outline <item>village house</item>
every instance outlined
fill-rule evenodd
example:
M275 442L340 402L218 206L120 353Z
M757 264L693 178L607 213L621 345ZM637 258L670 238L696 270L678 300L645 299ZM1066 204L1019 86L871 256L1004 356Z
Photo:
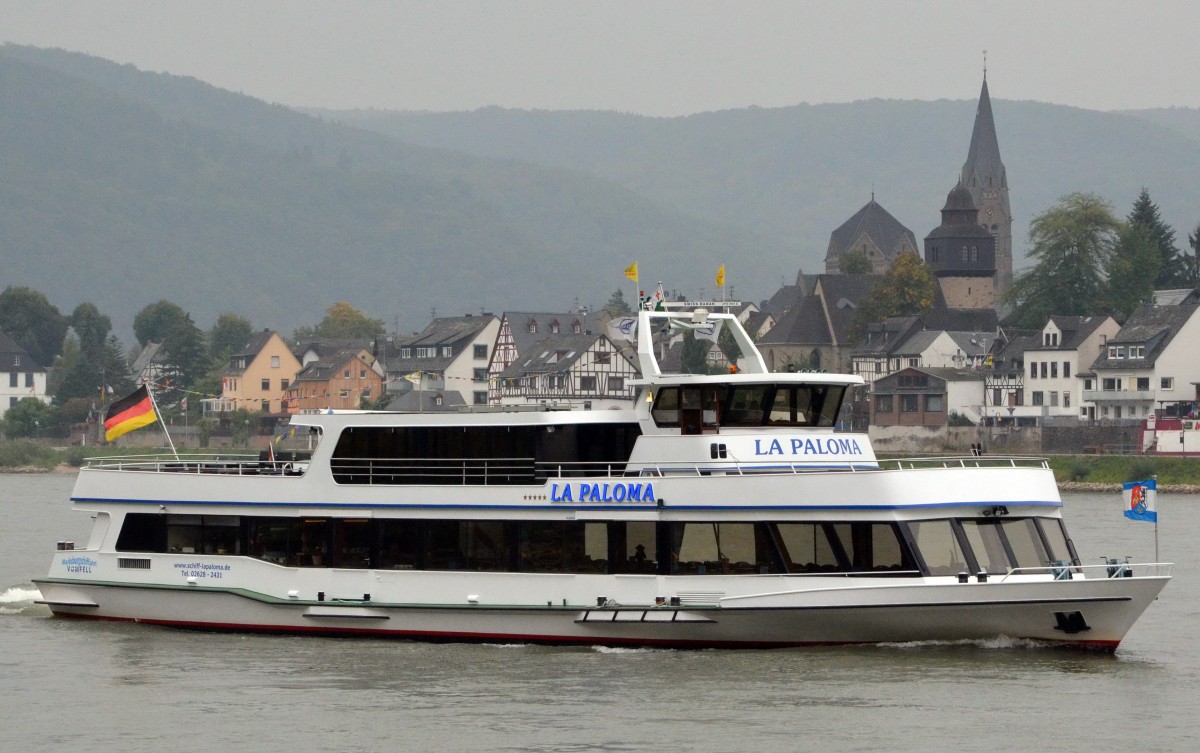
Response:
M264 330L253 335L243 348L231 356L222 374L222 393L220 397L202 400L204 416L218 415L240 409L278 416L288 412L283 400L300 367L300 363L282 337L276 331Z
M500 327L500 319L491 314L435 318L419 333L388 345L386 370L388 391L396 395L414 389L444 393L456 392L468 406L488 403L488 366Z
M1094 405L1086 406L1081 398L1085 374L1121 327L1109 316L1057 316L1051 316L1023 353L1024 377L1023 392L1000 393L993 387L990 403L1013 417L1036 417L1038 425L1058 423L1076 424L1080 418L1094 418Z
M7 334L0 332L0 418L22 399L33 398L49 404L50 399L46 392L47 371L22 347Z
M297 373L286 394L286 409L292 413L308 410L341 409L357 409L362 407L363 402L377 399L382 392L384 376L382 364L365 348L349 348L322 355L318 360L312 360Z
M595 316L586 312L563 313L506 311L502 314L493 351L487 366L489 393L488 401L498 405L502 400L500 377L522 355L528 353L533 346L549 337L564 334L586 334L594 331Z
M1082 375L1084 409L1095 408L1087 414L1103 421L1144 420L1153 412L1166 413L1177 412L1180 404L1191 405L1200 398L1197 386L1200 382L1200 360L1195 356L1200 350L1200 304L1181 304L1164 306L1144 305L1135 310L1116 334L1109 338L1088 372Z
M897 372L880 378L874 382L871 398L871 427L909 426L946 427L951 413L962 415L973 423L980 422L984 376L975 369L921 368L906 367Z
M547 338L532 347L499 376L502 404L559 403L589 404L595 410L616 406L627 407L634 394L634 388L629 384L639 373L630 355L605 335L591 334L559 334Z

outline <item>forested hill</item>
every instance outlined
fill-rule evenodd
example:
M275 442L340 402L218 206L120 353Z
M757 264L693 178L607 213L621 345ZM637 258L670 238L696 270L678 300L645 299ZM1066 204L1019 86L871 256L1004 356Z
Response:
M687 212L754 230L800 249L804 269L820 271L830 233L875 194L878 201L921 239L940 223L939 212L966 159L977 103L975 90L961 101L865 101L768 109L752 108L659 119L613 113L523 111L488 108L459 114L373 111L313 112L401 138L409 142L586 171ZM1111 202L1118 217L1126 216L1141 189L1146 187L1183 245L1200 220L1200 110L1177 109L1112 113L997 98L1004 86L999 80L989 83L1000 148L1009 176L1018 267L1031 218L1070 192L1093 192Z
M422 326L432 307L442 314L509 308L560 310L574 303L602 304L613 290L626 284L621 272L635 258L682 288L703 286L722 259L739 258L773 282L784 249L752 233L693 216L584 173L404 144L393 138L316 118L209 86L197 80L151 73L72 53L5 46L0 53L0 261L0 286L26 285L42 291L68 312L80 301L92 300L120 326L145 304L165 297L188 309L202 327L223 310L244 314L257 325L290 329L318 321L332 301L346 300L390 324L396 316L404 330ZM798 260L782 263L793 277Z
M85 55L8 45L0 54L0 285L29 285L64 308L91 299L120 326L144 305L164 297L176 301L206 327L220 310L243 313L257 325L289 329L316 322L334 300L348 300L369 314L409 330L422 325L432 307L442 314L509 308L563 310L575 301L596 306L625 282L620 272L632 260L641 262L644 278L696 293L712 286L712 272L724 261L740 298L763 299L798 270L820 271L830 233L874 196L920 239L939 223L939 212L965 158L974 116L974 91L959 101L881 101L722 111L677 118L651 118L617 113L484 110L465 113L301 112L222 90L190 78L151 73ZM1145 186L1181 244L1200 221L1200 111L1188 110L1104 113L994 97L995 120L1011 186L1018 257L1032 217L1071 191L1099 192L1122 217ZM1005 93L998 79L990 83L993 96Z

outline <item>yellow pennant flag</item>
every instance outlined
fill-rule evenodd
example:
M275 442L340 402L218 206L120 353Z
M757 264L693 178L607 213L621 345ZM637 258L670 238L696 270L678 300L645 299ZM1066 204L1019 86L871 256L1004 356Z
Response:
M635 282L639 281L638 280L638 274L637 263L636 261L624 270L624 275L629 279Z
M718 287L724 287L725 283L725 266L723 263L719 268L716 275L715 282Z

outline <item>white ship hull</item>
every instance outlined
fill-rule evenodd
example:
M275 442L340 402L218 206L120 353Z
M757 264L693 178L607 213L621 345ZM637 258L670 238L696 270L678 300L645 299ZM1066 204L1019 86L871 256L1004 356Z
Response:
M605 606L566 604L515 607L484 604L408 605L375 600L304 601L275 599L235 589L106 585L39 581L43 599L61 616L136 622L195 629L362 636L430 640L704 648L713 647L778 647L943 640L947 641L1006 637L1112 650L1169 579L1151 576L1119 579L926 585L883 583L789 591L717 600L711 605L671 606ZM1084 614L1086 625L1064 629L1056 615ZM704 588L721 588L710 580ZM649 588L680 589L652 584Z

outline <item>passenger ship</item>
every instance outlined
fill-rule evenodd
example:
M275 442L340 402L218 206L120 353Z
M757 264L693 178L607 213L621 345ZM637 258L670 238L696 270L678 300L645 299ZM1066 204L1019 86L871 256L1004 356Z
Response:
M1025 458L975 457L879 461L866 435L834 431L843 399L860 377L819 373L770 373L735 316L701 309L637 313L638 397L626 407L608 410L503 409L437 414L335 411L292 417L294 431L315 446L305 459L101 458L82 467L71 499L96 521L87 543L61 542L47 577L35 582L55 615L202 629L391 637L422 640L677 647L777 647L1006 637L1113 650L1170 578L1170 564L1083 565L1062 522L1060 496L1046 460ZM660 369L651 334L655 329L728 327L743 354L738 369L719 375L667 374Z

